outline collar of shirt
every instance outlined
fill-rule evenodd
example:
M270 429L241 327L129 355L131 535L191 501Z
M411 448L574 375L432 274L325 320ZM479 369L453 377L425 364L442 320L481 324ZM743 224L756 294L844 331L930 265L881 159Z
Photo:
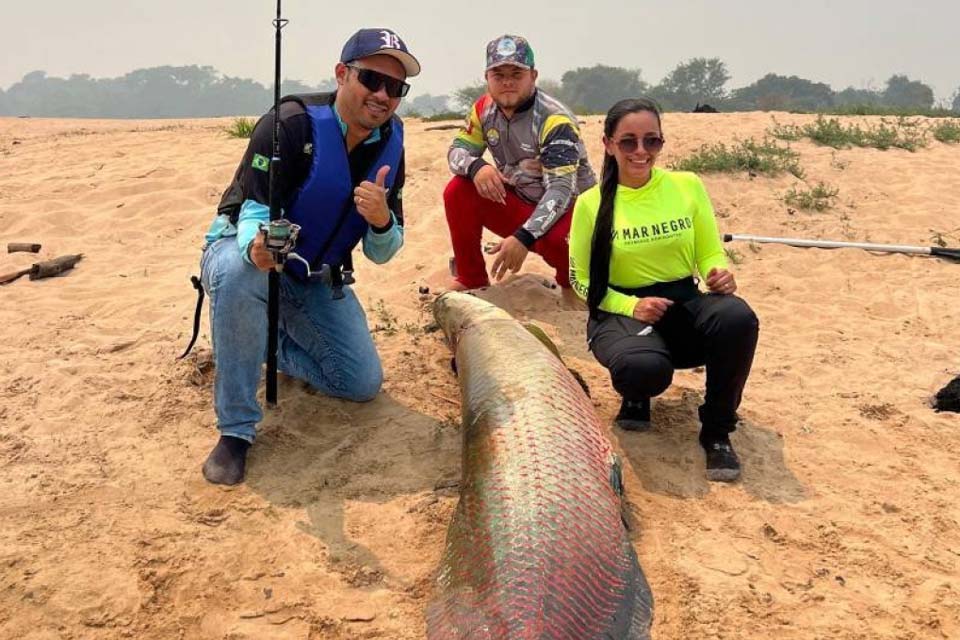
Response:
M331 102L331 108L336 118L341 130L343 136L346 138L348 126L341 118L336 107L335 102ZM363 142L364 145L376 143L380 141L381 137L381 133L379 128L373 130Z

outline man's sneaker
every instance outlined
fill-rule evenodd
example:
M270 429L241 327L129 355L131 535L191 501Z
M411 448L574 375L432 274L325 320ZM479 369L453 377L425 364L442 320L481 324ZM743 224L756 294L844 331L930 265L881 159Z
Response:
M619 412L615 418L614 423L622 429L630 431L645 431L650 429L651 425L651 404L650 399L646 399L636 402L623 399Z
M709 481L733 482L740 478L741 470L740 462L727 434L712 436L708 439L700 438L700 442L705 451L706 457L706 476Z

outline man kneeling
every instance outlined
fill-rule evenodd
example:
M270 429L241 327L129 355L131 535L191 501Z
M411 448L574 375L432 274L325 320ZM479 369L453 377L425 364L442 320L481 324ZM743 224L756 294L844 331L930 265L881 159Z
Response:
M460 290L488 286L489 280L481 247L482 232L485 227L504 239L491 251L497 254L491 270L498 282L508 272L517 273L530 250L540 254L555 271L558 285L569 289L568 260L568 238L572 208L576 195L596 184L575 116L561 103L536 88L537 73L532 50L525 39L506 34L488 43L486 57L487 93L476 101L448 153L449 166L455 175L444 191L444 203L454 254L454 281L450 288ZM496 164L490 165L481 157L488 147Z
M362 29L349 39L335 68L337 92L287 98L280 105L280 156L283 162L278 193L286 217L302 227L295 251L310 265L289 258L280 277L278 366L281 371L305 381L327 395L357 401L371 400L379 391L383 376L379 357L371 338L364 312L344 278L353 248L362 241L365 257L378 264L388 262L403 244L402 188L404 181L403 128L394 112L410 87L404 80L419 73L420 66L397 35L386 29ZM218 214L207 234L201 265L201 281L210 298L210 312L216 373L214 396L220 439L203 466L204 477L212 483L231 485L243 481L247 448L253 443L262 412L256 397L262 366L266 358L268 272L276 266L259 227L269 219L268 197L274 114L270 112L259 121L232 184L223 195Z

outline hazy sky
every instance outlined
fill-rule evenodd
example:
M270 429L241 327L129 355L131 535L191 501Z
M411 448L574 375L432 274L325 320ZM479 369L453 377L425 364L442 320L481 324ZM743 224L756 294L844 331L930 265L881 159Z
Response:
M905 73L932 86L938 99L948 98L960 85L960 4L955 0L916 0L905 2L858 0L664 0L656 3L643 0L512 0L434 2L422 0L332 2L320 0L284 0L284 14L291 22L284 32L284 77L315 83L330 76L344 41L360 26L389 26L398 32L422 63L423 73L413 81L412 95L445 93L482 78L484 44L504 31L525 36L531 42L542 77L558 79L565 70L599 63L641 69L644 80L655 84L681 60L700 56L722 58L733 76L729 88L747 85L770 71L825 82L838 90L847 86L881 88L892 73ZM3 27L0 62L0 88L6 89L29 71L43 70L54 77L86 72L95 77L115 77L137 68L161 65L209 64L225 74L271 82L275 0L65 0L27 1L1 0L0 23Z

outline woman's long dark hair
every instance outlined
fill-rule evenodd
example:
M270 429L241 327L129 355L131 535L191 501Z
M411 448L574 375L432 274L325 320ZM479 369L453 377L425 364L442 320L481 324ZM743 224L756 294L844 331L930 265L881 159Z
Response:
M609 282L610 263L612 243L614 202L618 184L619 168L615 157L605 152L601 175L601 198L592 239L590 266L590 282L587 300L591 316L595 316L601 302L606 294ZM646 111L654 113L660 128L660 110L654 101L642 98L631 98L619 101L611 107L606 116L604 124L604 134L607 139L611 139L621 119L629 114Z

